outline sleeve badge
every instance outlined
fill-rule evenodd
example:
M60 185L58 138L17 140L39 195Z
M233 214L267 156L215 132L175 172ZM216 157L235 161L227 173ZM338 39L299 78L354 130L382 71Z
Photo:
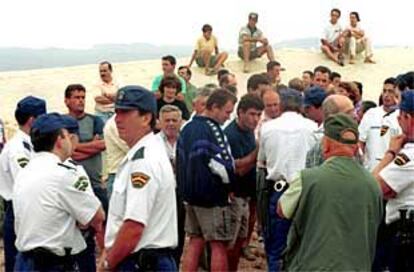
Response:
M131 183L134 188L141 188L143 187L149 182L150 178L149 176L141 172L135 172L131 174Z
M402 166L408 163L410 160L407 155L403 153L399 153L398 155L397 153L396 159L395 157L394 163L399 166Z
M17 161L18 165L22 168L23 168L29 163L29 159L25 157L20 157L22 158L18 158Z

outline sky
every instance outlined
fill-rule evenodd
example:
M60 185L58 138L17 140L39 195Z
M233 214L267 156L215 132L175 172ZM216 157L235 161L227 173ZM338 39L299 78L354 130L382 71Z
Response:
M258 12L259 16L258 26L273 44L282 41L320 36L323 28L328 22L331 8L336 7L342 11L341 23L344 27L349 24L348 15L350 11L359 11L361 19L361 24L375 45L414 46L414 37L413 33L414 21L412 17L414 1L406 0L381 1L365 0L222 0L201 1L197 0L177 0L173 1L163 0L119 0L115 1L103 0L73 0L69 1L49 0L0 0L0 47L21 47L42 48L53 47L85 49L97 44L116 43L147 43L157 45L194 45L196 40L201 34L201 26L206 23L213 25L213 32L218 39L220 47L225 49L236 48L239 28L247 23L247 14L252 11Z

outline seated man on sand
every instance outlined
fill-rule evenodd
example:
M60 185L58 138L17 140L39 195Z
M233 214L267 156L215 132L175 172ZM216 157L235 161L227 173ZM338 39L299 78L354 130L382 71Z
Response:
M343 34L350 57L349 63L354 65L356 55L364 51L365 53L365 58L364 63L375 63L372 58L373 56L372 50L371 43L370 39L366 36L365 31L359 26L360 18L358 12L350 12L350 27L346 28Z
M262 31L256 27L258 19L258 13L250 13L248 19L248 23L246 26L242 27L239 33L239 41L238 56L244 61L243 72L248 73L249 69L248 65L250 60L257 58L259 58L266 53L269 61L273 61L274 57L273 50L267 39L264 36ZM261 46L257 46L257 42L261 44Z
M342 35L342 28L338 20L340 19L341 13L339 9L335 8L331 10L330 16L331 18L328 25L324 29L323 37L321 39L321 44L322 42L321 48L322 52L330 59L342 66L344 65L343 55L341 51L344 44L344 39Z
M216 74L229 55L225 52L219 52L217 39L212 33L212 26L208 24L204 24L202 28L203 35L197 41L196 46L188 67L191 67L194 61L194 59L199 67L204 67L206 75L211 75Z

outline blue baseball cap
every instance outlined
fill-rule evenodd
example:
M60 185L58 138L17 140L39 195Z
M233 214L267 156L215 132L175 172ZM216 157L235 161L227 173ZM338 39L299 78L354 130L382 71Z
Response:
M400 105L399 106L400 110L406 112L414 112L414 90L406 90L402 92Z
M49 133L63 128L66 128L64 120L60 114L56 113L51 113L47 114L43 114L38 117L34 122L32 126L31 131L36 131L41 134Z
M304 105L305 107L312 106L320 107L322 103L327 96L327 95L326 91L321 88L317 86L315 86L308 89L304 92Z
M16 112L25 113L25 114L29 114L36 117L38 116L46 113L46 104L45 100L32 96L27 96L21 100L17 103Z
M67 115L62 115L62 117L64 124L65 128L67 129L70 134L79 134L79 126L77 120L71 116Z
M280 98L283 104L287 104L287 101L290 101L301 106L302 106L303 102L303 98L302 94L298 91L294 89L290 88L285 88L280 91Z
M115 105L115 109L136 110L141 110L147 112L151 112L155 114L157 113L157 105L156 100L154 94L145 88L144 87L131 85L132 86L126 86L118 90L116 97Z

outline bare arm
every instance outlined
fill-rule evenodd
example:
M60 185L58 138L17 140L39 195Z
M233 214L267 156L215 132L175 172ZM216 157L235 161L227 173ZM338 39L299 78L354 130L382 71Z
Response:
M108 250L106 259L111 269L115 268L119 263L132 253L141 238L142 234L144 230L144 225L138 222L130 220L126 220L122 225L118 233L115 241L112 247Z
M257 148L244 157L236 160L235 161L236 171L235 169L236 174L240 175L241 176L245 175L247 173L256 166L257 161L258 147L255 147Z
M109 96L105 95L98 95L100 96L95 96L94 100L95 100L96 103L107 105L108 104L112 104L114 102Z
M88 156L86 158L90 157L104 150L105 150L105 144L104 140L102 140L94 139L93 141L85 143L79 143L76 147L75 151L73 154L73 159L78 160L86 159L84 157L84 156Z
M197 52L199 51L195 50L194 51L192 55L191 59L188 65L188 67L191 67L197 55Z

